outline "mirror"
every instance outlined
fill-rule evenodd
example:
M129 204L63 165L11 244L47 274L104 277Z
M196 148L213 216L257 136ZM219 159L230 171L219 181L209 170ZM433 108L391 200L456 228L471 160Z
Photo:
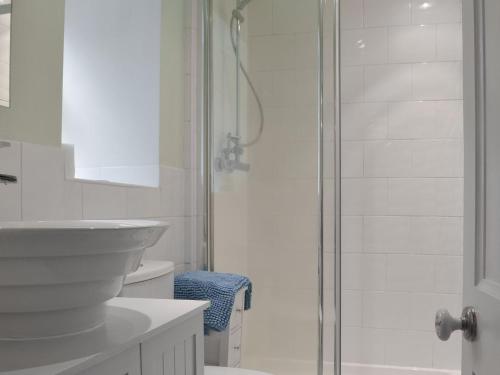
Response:
M9 107L9 101L10 97L9 92L10 82L10 45L11 23L11 8L12 10L11 0L0 0L0 106Z

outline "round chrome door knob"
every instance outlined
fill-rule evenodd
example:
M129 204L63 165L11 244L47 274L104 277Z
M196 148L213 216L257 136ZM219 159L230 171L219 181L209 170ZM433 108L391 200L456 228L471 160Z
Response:
M463 336L467 341L472 341L476 338L477 330L477 315L475 309L472 307L465 307L461 317L457 319L451 316L447 310L443 309L437 311L435 319L435 328L438 338L443 341L447 341L451 335L451 333L457 330L463 331Z

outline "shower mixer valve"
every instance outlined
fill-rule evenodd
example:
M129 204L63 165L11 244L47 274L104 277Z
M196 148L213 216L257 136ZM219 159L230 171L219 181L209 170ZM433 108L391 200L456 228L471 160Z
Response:
M227 142L226 147L222 149L220 156L216 158L215 163L215 167L216 171L221 172L225 172L232 173L235 171L239 171L248 172L250 169L250 165L241 161L241 158L244 152L244 150L241 145L239 136L234 136L229 132L227 135Z

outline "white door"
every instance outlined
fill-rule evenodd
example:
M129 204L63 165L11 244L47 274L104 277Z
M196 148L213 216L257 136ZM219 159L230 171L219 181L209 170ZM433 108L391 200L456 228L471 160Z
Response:
M441 335L445 338L451 329L464 329L469 335L469 340L464 339L462 374L467 375L492 375L500 373L500 0L463 0L464 56L464 108L465 130L465 209L464 230L465 234L464 249L464 306L472 306L477 313L477 330L475 338L472 322L468 322L464 319L455 322L444 314L438 314L436 324L437 331L442 328ZM473 314L469 314L469 318L473 318Z

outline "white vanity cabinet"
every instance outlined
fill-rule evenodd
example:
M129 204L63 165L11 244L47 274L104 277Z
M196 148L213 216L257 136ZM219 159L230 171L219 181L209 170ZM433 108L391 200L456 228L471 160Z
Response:
M203 341L203 316L200 315L196 317L186 321L171 329L161 334L155 336L141 344L141 360L142 370L141 375L203 375L204 360Z
M210 331L205 338L205 363L212 366L231 367L240 367L241 357L244 309L244 304L246 288L239 291L235 297L234 304L230 319L229 326L226 330L222 332Z
M108 303L108 314L105 325L91 332L75 336L30 341L0 342L0 375L204 375L204 350L203 311L209 306L209 302L127 298L115 298Z
M92 367L79 373L79 375L141 375L141 359L139 346L134 347L134 348L127 350L120 354L98 365Z

